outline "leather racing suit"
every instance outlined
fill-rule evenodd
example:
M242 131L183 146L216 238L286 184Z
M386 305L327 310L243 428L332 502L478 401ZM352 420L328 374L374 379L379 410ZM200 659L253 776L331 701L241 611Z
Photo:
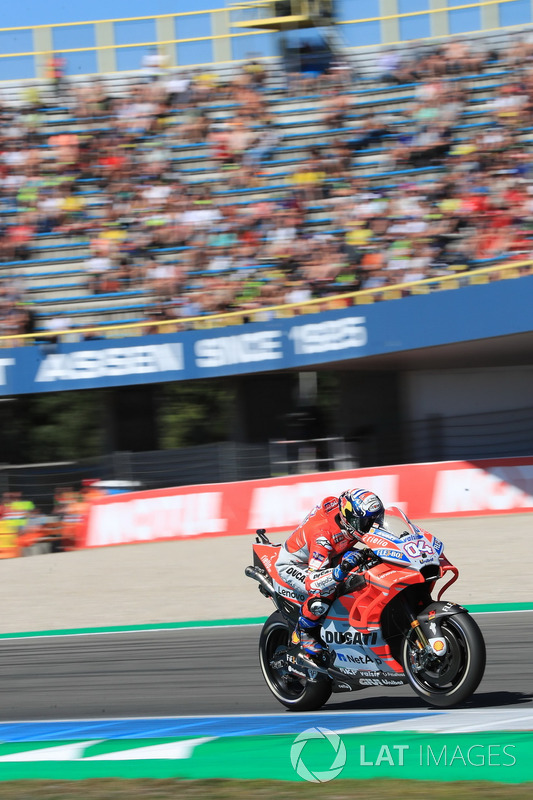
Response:
M276 564L276 568L281 578L296 591L296 597L308 595L301 606L301 616L314 625L327 612L339 581L333 577L332 560L355 546L357 540L340 526L339 499L332 496L326 498L313 509L289 537L281 549Z

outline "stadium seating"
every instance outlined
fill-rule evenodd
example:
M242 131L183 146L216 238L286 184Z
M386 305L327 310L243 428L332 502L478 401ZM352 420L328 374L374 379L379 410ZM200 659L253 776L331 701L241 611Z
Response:
M346 117L346 125L341 128L325 129L320 110L320 96L312 93L298 97L283 91L284 77L279 67L272 65L265 91L275 126L283 139L262 171L262 181L253 187L229 188L224 185L220 168L209 156L209 146L203 142L185 142L181 140L179 116L175 118L162 135L172 151L171 168L181 181L196 185L211 185L218 203L248 204L260 198L274 200L284 194L291 185L295 167L306 158L310 146L328 147L337 138L348 139L357 133L357 123L370 111L394 132L407 122L404 115L415 96L416 84L393 85L380 83L376 78L377 53L370 49L351 59L358 78L349 93L353 101L353 112ZM0 275L25 280L27 298L34 304L38 329L44 328L50 318L65 314L77 327L114 322L143 321L154 300L149 286L95 295L88 288L84 263L89 257L89 240L71 238L62 233L38 234L31 247L31 257L23 261L0 262ZM449 80L468 83L469 102L455 131L456 143L472 132L478 132L493 124L489 102L511 73L496 61L481 73L455 76ZM358 153L353 165L353 177L362 177L372 185L389 188L413 180L427 180L439 174L444 167L437 164L421 167L387 168L384 158L388 150L391 132L380 142ZM45 136L68 132L82 134L95 128L84 119L75 117L67 107L50 105L42 114L41 131ZM97 180L78 181L76 193L83 197L89 218L101 205L101 194ZM318 202L307 216L315 229L330 229L335 222L327 205ZM130 73L103 77L112 95L123 94L131 83L139 80L139 74ZM214 100L206 105L210 117L219 120L230 118L234 109L233 103ZM4 102L15 105L21 101L23 86L9 86L2 90ZM184 248L170 247L156 249L153 254L161 261L178 259ZM494 34L488 41L492 48L507 46L508 37ZM222 83L239 65L221 66L216 69ZM111 117L101 117L98 123L100 130L109 130L112 124ZM53 102L44 83L40 88L44 101ZM5 208L4 214L7 221L16 214L16 208ZM522 132L523 141L530 141L533 127ZM147 136L143 146L149 149L153 137ZM84 79L72 79L82 84Z

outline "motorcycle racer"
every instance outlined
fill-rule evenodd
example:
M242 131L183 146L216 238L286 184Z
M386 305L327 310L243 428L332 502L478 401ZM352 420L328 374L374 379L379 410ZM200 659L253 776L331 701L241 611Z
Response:
M282 546L276 565L280 577L300 594L308 594L301 607L297 625L292 635L292 643L300 646L307 655L316 657L322 654L323 648L316 635L321 618L327 613L338 586L352 569L363 562L362 552L353 549L354 545L361 540L361 534L367 533L373 525L382 525L385 511L380 498L372 492L364 489L354 489L340 493L339 497L330 496L314 507ZM331 566L337 557L344 555L336 567Z

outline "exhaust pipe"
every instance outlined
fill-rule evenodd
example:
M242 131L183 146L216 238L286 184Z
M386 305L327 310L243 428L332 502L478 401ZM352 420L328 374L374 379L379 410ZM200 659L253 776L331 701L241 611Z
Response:
M259 583L261 588L267 596L272 597L274 596L274 590L272 586L265 576L255 567L251 566L245 567L245 574L246 576L255 580Z

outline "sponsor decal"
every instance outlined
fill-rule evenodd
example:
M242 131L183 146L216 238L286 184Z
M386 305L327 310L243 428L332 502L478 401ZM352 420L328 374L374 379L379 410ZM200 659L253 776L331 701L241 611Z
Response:
M326 513L328 513L333 510L337 510L338 508L338 501L339 500L335 499L334 500L330 500L325 502L324 505L324 509Z
M348 662L365 665L371 663L375 663L376 665L380 665L384 662L379 658L375 658L375 659L368 655L358 655L358 656L336 652L336 656L338 660L344 662Z
M397 570L392 569L385 572L386 573L381 573L379 576L379 580L381 580L393 574L398 574L397 571Z
M264 555L260 557L260 559L263 564L267 569L269 573L272 568L272 558L265 555Z
M325 559L325 555L321 553L314 551L312 554L312 559L317 560L315 561L323 562Z
M282 333L279 329L269 331L259 331L231 336L215 337L197 340L194 346L194 350L196 358L196 365L200 368L217 368L237 364L259 362L283 358Z
M365 544L370 544L375 545L381 547L388 548L391 546L391 542L388 540L373 534L367 534L364 538Z
M362 670L358 670L355 672L346 668L339 668L345 674L356 675L360 685L367 686L378 685L391 686L399 686L405 684L405 680L399 676L379 670L375 671Z
M402 553L400 551L388 548L380 548L373 550L380 558L389 559L389 558L396 559L404 561L408 561L408 558Z
M332 545L328 540L327 538L323 537L318 537L316 541L317 545L322 547L327 550L330 551L332 550Z
M291 576L295 577L299 582L305 583L306 579L306 574L296 568L291 566L285 570L285 574Z
M432 535L432 545L437 554L440 555L443 549L443 542L436 537Z
M436 611L437 610L433 609L429 611L428 615L428 619L431 620L435 618L436 616Z
M368 337L365 325L366 319L359 316L302 325L294 325L290 330L288 335L293 344L295 355L303 355L361 347L367 344Z
M331 588L335 583L334 579L333 579L331 574L332 570L328 570L324 575L316 579L313 579L311 585L314 590L319 591Z
M382 677L384 678L361 678L359 682L361 685L368 686L374 685L379 686L383 685L390 686L403 685L403 681Z
M298 593L292 590L287 589L277 584L276 589L277 594L287 598L296 600L299 602L303 602L306 598L306 594Z
M363 633L352 628L344 632L328 630L324 632L324 638L326 643L347 644L371 646L376 644L378 640L378 631L374 631L370 633Z
M376 672L374 671L368 671L362 670L357 673L361 676L368 677L376 677Z

